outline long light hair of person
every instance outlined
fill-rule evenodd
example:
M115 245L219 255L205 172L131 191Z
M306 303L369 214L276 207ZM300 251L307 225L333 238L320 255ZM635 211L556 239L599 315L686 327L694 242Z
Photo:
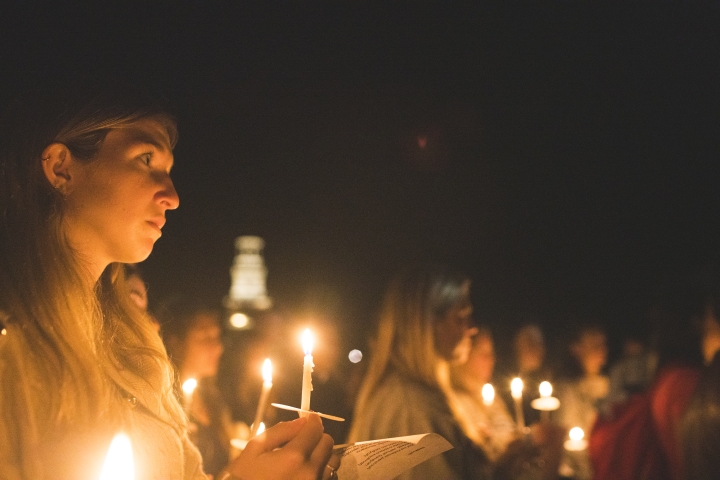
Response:
M108 103L102 98L72 113L48 112L45 117L13 121L3 117L5 135L12 135L3 147L0 168L0 316L7 332L0 341L0 358L13 360L12 366L1 365L5 391L15 388L15 408L23 414L15 423L19 450L25 463L39 462L43 452L35 451L42 437L88 431L100 425L119 424L124 410L113 406L131 397L141 397L137 389L152 391L158 403L175 422L178 429L183 429L185 420L182 410L172 394L171 368L163 346L148 317L130 301L122 264L112 264L106 269L93 289L87 288L77 256L63 235L64 198L45 178L41 165L41 153L47 145L56 142L66 145L76 159L92 163L108 131L150 118L164 126L174 146L177 136L174 119L158 110Z
M469 304L467 293L468 278L441 265L431 265L408 269L393 280L386 291L381 309L370 362L358 394L354 414L355 419L363 418L370 399L376 390L392 371L404 377L418 381L442 392L449 408L466 436L480 446L481 439L476 427L466 420L469 418L451 386L449 361L438 354L435 344L434 325L443 318L451 308ZM349 441L353 442L368 439L358 438L358 421L350 429Z

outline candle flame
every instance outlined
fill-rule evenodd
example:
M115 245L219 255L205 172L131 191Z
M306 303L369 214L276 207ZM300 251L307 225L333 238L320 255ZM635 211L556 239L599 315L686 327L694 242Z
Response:
M491 384L487 383L483 385L481 392L483 399L484 404L489 406L493 403L495 395L494 387Z
M539 386L539 390L541 397L549 397L552 395L553 389L552 385L547 381L542 381Z
M302 335L302 344L305 355L311 355L314 345L314 340L312 334L309 329L306 328Z
M522 397L522 392L524 387L523 382L518 376L511 381L511 392L512 396L514 399L518 399Z
M264 383L271 384L272 384L272 364L270 359L266 358L263 364L262 371L262 375Z
M263 433L266 429L264 422L261 422L259 425L256 435L259 435Z
M108 453L100 475L100 480L134 480L134 466L131 442L128 436L122 433L118 433L113 439L108 450Z
M569 438L574 441L579 441L583 439L584 437L584 431L579 427L573 427L569 432Z
M193 378L189 378L189 379L185 381L182 385L182 389L185 394L188 395L194 394L193 393L197 386L197 380Z

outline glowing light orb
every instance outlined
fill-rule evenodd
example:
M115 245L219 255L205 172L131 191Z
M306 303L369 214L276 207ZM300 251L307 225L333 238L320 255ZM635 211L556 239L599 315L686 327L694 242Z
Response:
M193 378L189 378L189 379L185 381L182 385L182 389L185 394L188 395L192 395L197 386L197 380Z
M247 315L242 313L234 313L230 318L230 323L234 328L241 329L246 327L249 323L249 319Z
M362 352L358 349L354 349L349 352L348 357L351 363L357 363L361 361L363 356Z

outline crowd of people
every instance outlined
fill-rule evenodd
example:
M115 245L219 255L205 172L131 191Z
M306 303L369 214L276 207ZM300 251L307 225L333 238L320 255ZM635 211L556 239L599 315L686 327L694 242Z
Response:
M282 361L283 320L269 318L264 327L232 338L223 335L222 310L190 299L171 299L148 310L147 290L136 264L148 257L165 224L165 214L180 204L170 176L177 133L173 118L147 100L117 94L96 96L84 104L55 94L21 100L3 116L0 168L0 430L0 477L10 479L97 479L111 438L120 430L132 437L136 478L217 479L336 479L340 458L331 454L333 444L429 433L441 434L454 447L403 473L401 479L523 479L714 478L720 467L714 450L720 445L719 405L720 288L709 292L691 319L665 314L653 340L628 336L621 359L608 366L607 335L601 324L580 321L565 339L563 362L549 360L541 324L524 325L514 334L514 360L495 371L496 355L491 322L477 322L473 315L470 278L447 266L431 264L402 269L387 288L366 360L350 371L331 348L317 355L313 409L347 418L345 424L328 424L315 415L287 421L273 409L265 417L269 429L253 437L248 435L259 396L258 359L271 355ZM545 416L531 406L541 382L552 381L561 407ZM280 374L272 394L283 403L297 404L299 389ZM589 441L587 450L568 451L563 447L570 427L582 427ZM514 411L508 380L516 376L525 381L522 404ZM320 330L329 339L339 337L338 326L328 319ZM199 383L190 398L181 386L190 377ZM487 383L495 386L494 399L482 394ZM234 447L232 440L244 436L247 443Z

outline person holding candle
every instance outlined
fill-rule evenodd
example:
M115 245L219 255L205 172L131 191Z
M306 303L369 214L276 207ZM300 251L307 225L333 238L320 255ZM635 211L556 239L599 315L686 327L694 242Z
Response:
M452 366L452 374L453 384L459 400L471 416L471 421L477 425L482 441L482 447L489 458L495 462L505 450L509 443L516 438L516 433L515 423L512 418L503 399L494 395L494 390L491 384L495 362L495 354L492 335L489 329L485 327L480 327L477 334L472 337L471 347L467 362Z
M206 479L198 452L188 440L185 413L172 393L172 368L150 319L129 298L123 264L144 261L161 235L167 212L178 207L180 201L170 178L177 127L171 117L142 98L124 94L117 88L92 96L92 86L77 86L77 95L39 91L15 100L0 117L0 318L4 333L0 338L0 479L97 479L111 439L121 430L129 436L133 446L136 478ZM327 477L333 439L323 434L320 418L312 416L272 427L253 442L226 470L239 478L308 479Z
M535 323L525 323L517 331L512 339L513 357L500 376L507 378L508 382L498 391L507 404L514 406L516 402L508 383L514 378L519 378L523 383L521 399L521 411L514 413L516 420L525 425L531 425L540 421L540 412L532 408L531 403L542 381L553 381L553 373L548 364L544 335L539 325Z
M472 335L476 332L471 318L470 281L466 276L445 266L432 264L411 267L400 273L389 285L384 298L367 372L360 389L349 437L351 442L436 432L450 442L454 448L411 469L398 478L402 480L471 479L491 478L497 465L492 462L482 448L484 442L478 427L473 421L452 386L450 378L450 365L467 361ZM551 457L533 465L541 471L537 478L556 478L557 464ZM509 475L501 478L518 478Z
M591 323L580 323L576 328L569 346L570 360L568 364L568 375L558 383L558 397L560 401L557 418L559 423L569 429L579 427L585 432L591 431L603 402L609 391L609 379L602 371L607 359L606 335L602 327ZM565 460L573 471L577 480L592 479L592 468L587 452L583 450L566 454Z

